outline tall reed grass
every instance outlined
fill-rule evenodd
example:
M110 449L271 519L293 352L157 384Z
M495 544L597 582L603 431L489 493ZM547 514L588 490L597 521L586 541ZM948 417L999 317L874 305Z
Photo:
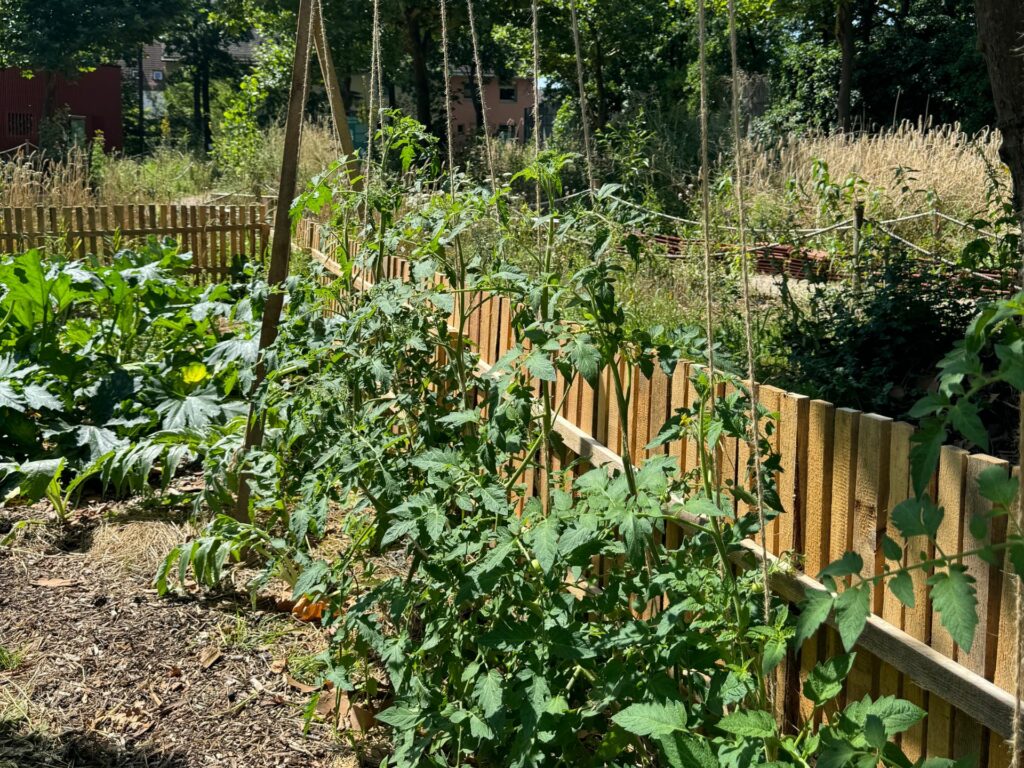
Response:
M999 159L998 150L1001 139L998 131L986 130L974 135L964 132L958 124L935 126L930 124L905 122L895 128L874 134L863 133L787 136L771 144L751 143L746 150L750 169L748 183L749 198L755 207L770 205L792 206L794 196L783 193L795 189L813 198L815 183L814 170L815 160L826 163L831 183L841 185L853 177L863 180L863 195L869 206L869 215L896 216L937 208L948 214L963 218L990 211L992 190L1007 191L1009 184L1008 172Z

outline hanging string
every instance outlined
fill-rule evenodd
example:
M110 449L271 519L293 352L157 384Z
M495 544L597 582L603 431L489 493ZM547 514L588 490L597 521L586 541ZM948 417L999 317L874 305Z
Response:
M472 0L466 0L468 19L470 28L472 47L476 71L477 85L483 121L485 148L492 194L497 192L497 183L492 144L492 138L490 134L484 83L484 74L480 55Z
M447 11L446 0L440 0L440 9L443 61L446 127L446 137L449 181L451 195L454 200L455 193L455 172L453 138L453 127L451 81L451 74L449 60L449 44L447 20Z
M531 8L532 14L532 46L534 129L534 145L536 157L539 158L542 146L541 137L540 92L540 57L538 0L532 0ZM541 184L538 176L535 186L535 209L539 218L541 211ZM539 228L537 234L539 247L541 235Z
M766 522L760 446L761 434L759 419L759 394L756 376L756 363L751 316L750 286L745 213L743 147L740 130L740 71L739 67L735 0L728 0L728 16L732 79L732 127L734 142L735 173L734 188L736 196L738 233L741 261L744 335L746 343L747 371L750 390L751 445L754 462L757 512L759 521L762 556L763 591L765 623L768 623L771 612ZM774 690L769 685L769 697Z
M589 187L592 193L596 188L591 147L587 101L585 87L583 61L576 5L577 0L570 0L571 24L575 51L582 127L586 170Z
M377 80L380 70L380 0L373 0L373 10L371 44L370 79L368 89L368 121L366 158L364 176L364 188L366 192L366 203L364 207L364 225L369 215L369 194L372 171L373 144L376 121L376 111L379 107L377 100L378 85Z
M702 214L702 232L704 255L705 298L708 374L710 384L709 403L713 413L715 402L715 374L712 308L712 266L710 212L709 171L707 73L706 60L706 17L705 0L697 0L698 20L699 66L700 92L699 108L701 165L700 179Z
M1024 604L1024 587L1019 576L1015 580L1016 655L1014 672L1015 676L1015 696L1011 744L1011 768L1022 768L1024 753L1024 722L1022 722L1022 698L1024 698L1024 676L1021 671L1024 666ZM1024 472L1022 472L1015 507L1014 528L1017 535L1024 535ZM1018 458L1024 468L1024 392L1019 396L1018 451ZM1021 290L1024 290L1024 241L1018 246L1021 257L1020 276Z
M1017 575L1015 582L1016 649L1015 668L1015 696L1011 744L1011 768L1021 768L1024 749L1024 723L1022 723L1022 698L1024 698L1024 676L1021 671L1024 664L1024 633L1022 626L1024 619L1024 587L1022 587L1021 578ZM1024 534L1024 473L1022 473L1015 508L1016 513L1014 521L1015 533L1019 535ZM1024 462L1024 393L1019 398L1020 414L1018 427L1019 433L1018 455ZM1022 290L1024 290L1024 269L1022 271Z

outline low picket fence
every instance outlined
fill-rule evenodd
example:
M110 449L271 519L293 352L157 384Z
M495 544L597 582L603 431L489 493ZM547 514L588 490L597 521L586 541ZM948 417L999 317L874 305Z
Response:
M192 270L199 278L222 279L230 272L234 259L262 260L268 248L270 233L266 204L244 205L112 205L108 206L9 208L0 209L0 253L13 253L35 248L55 248L74 257L94 256L105 259L126 243L153 236L178 240L181 248L193 254Z
M926 572L914 572L915 608L906 608L882 588L873 595L873 614L861 640L858 656L844 695L847 700L892 694L905 698L929 712L926 720L902 735L902 747L911 758L976 756L979 767L1002 768L1009 765L1016 640L1013 580L977 556L964 561L978 588L979 628L971 652L957 650L925 595ZM759 387L761 402L777 415L772 441L782 460L778 486L786 514L769 525L767 546L774 556L786 556L798 571L791 576L780 576L772 586L786 599L798 600L802 588L815 585L812 576L847 550L857 551L880 574L884 560L880 544L885 533L900 540L888 517L893 507L911 494L910 471L911 425L764 385ZM571 389L556 424L565 445L564 466L576 462L579 469L621 463L613 447L621 444L620 424L607 373L595 388L584 382ZM938 537L946 552L973 549L984 544L973 536L968 521L988 508L975 483L981 472L991 467L1019 472L1000 459L946 445L931 490L946 512ZM634 464L651 454L645 448L676 408L690 405L696 396L688 377L693 364L681 364L670 377L656 367L650 380L637 373L630 405L628 443ZM512 310L507 298L483 294L470 300L480 308L468 319L468 333L484 364L493 364L513 345ZM812 707L801 695L801 681L817 661L838 653L838 633L827 629L785 663L779 717L794 723L809 715ZM293 243L336 275L339 269L332 240L316 221L299 221ZM729 440L722 448L727 478L735 481L749 456L745 441ZM668 447L684 471L697 465L697 446L681 441ZM385 260L384 273L388 278L409 279L410 263L396 257ZM987 534L992 544L1006 536L1005 519ZM527 493L540 493L533 477L526 476ZM556 384L555 402L560 400L566 382ZM371 277L365 272L355 276L367 284Z

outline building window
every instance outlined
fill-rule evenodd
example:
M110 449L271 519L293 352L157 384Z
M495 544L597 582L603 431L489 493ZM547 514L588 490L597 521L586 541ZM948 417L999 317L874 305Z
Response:
M499 100L503 102L517 102L517 90L515 84L499 84Z
M154 82L162 82L164 79L164 72L158 69L154 69L152 73L152 78Z
M30 113L8 113L7 118L7 135L13 137L28 137L32 135L33 131L33 115Z
M83 147L87 145L87 121L85 117L73 115L69 117L69 137L74 146Z

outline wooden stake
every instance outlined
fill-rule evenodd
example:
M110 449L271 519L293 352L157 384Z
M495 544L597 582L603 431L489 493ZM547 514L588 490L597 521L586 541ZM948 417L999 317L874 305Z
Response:
M300 0L295 50L285 131L284 148L268 275L267 279L270 289L264 308L255 378L250 396L257 392L266 374L263 352L276 340L285 295L280 290L288 274L291 244L290 207L295 194L301 129L305 104L310 55L311 20L313 0ZM262 418L255 413L255 406L251 400L243 453L262 442L264 425ZM249 520L249 488L248 479L243 472L239 478L236 519Z
M352 137L347 118L347 113L326 35L321 0L314 0L311 19L313 40L331 111L332 117L342 150L348 158L347 171L352 186L358 190L362 185Z

